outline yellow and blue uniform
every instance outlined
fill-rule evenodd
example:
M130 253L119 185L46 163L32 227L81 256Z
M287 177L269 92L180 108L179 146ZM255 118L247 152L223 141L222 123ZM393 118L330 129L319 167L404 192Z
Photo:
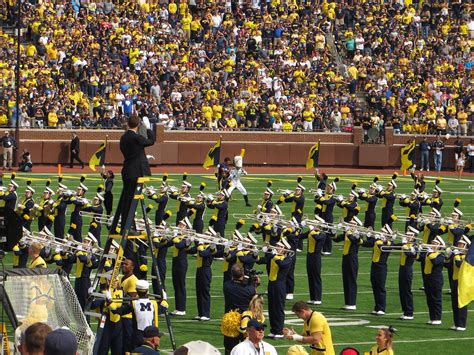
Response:
M179 222L188 216L188 203L182 200L183 199L185 200L191 197L189 193L185 193L175 192L171 194L170 193L169 197L178 201L178 206L176 216L176 226L178 226Z
M322 268L321 261L321 253L324 242L327 237L325 232L313 230L301 234L300 238L304 239L308 239L307 245L306 268L308 276L308 283L310 298L313 301L321 301L322 297L322 285L321 272Z
M33 259L30 263L28 267L30 269L41 268L45 268L47 267L46 263L42 257L41 256L37 256L37 257Z
M98 355L107 355L110 349L112 354L123 354L123 331L122 327L121 316L112 312L122 306L123 290L114 290L111 292L112 298L111 303L101 299L92 304L91 308L99 308L102 314L106 313L106 318L102 335L98 351Z
M430 320L441 320L442 314L442 298L443 276L442 272L444 263L444 256L438 252L431 252L426 254L424 258L423 281L429 310Z
M319 199L319 203L321 206L321 212L320 216L325 222L329 224L333 223L334 219L333 214L333 210L337 202L337 201L333 194L326 194ZM322 251L324 253L332 253L332 238L328 238L325 239Z
M121 314L121 318L123 335L123 352L129 352L133 350L133 329L132 312L125 314ZM121 281L121 287L123 291L124 296L136 294L136 285L138 278L133 274L127 277L124 276Z
M411 289L413 277L413 264L416 258L416 252L414 248L412 243L406 243L402 245L402 252L400 256L399 271L398 281L399 287L399 291L400 301L404 317L405 316L412 317L414 312L413 299L413 294Z
M453 313L454 325L461 328L466 328L468 310L467 305L459 309L458 302L458 282L459 270L465 258L465 255L460 254L454 251L449 262L452 266L452 282L450 282L451 290L451 301Z
M173 245L172 272L172 276L173 286L175 293L175 307L177 311L186 311L186 275L188 267L188 262L187 257L189 246L190 241L187 239L179 237L175 237L172 241Z
M375 229L376 212L375 211L378 200L377 196L372 194L362 193L363 194L359 194L359 198L364 201L366 201L365 217L364 222L364 227L369 228Z
M212 201L207 203L207 207L216 210L214 217L215 221L213 227L216 232L220 234L221 237L225 237L225 227L227 222L228 216L228 203L225 199L221 201Z
M66 221L66 213L67 205L63 197L59 197L52 205L53 215L49 216L54 220L54 234L55 238L60 239L64 239L64 232Z
M330 328L327 320L320 312L313 311L309 319L304 322L304 327L303 331L305 336L309 336L314 333L321 333L321 340L318 342L310 345L311 351L311 355L334 355L335 353L332 341L332 337Z
M98 258L94 255L89 252L83 251L78 251L76 254L76 276L74 289L80 305L82 310L84 310L87 302L88 295L88 291L91 286L90 276L92 269L97 268L98 264Z
M391 243L388 241L383 241L379 239L373 241L373 244L369 242L368 245L372 244L373 250L371 267L370 278L373 291L374 298L375 304L374 311L381 311L385 312L386 304L386 291L385 287L387 274L387 260L390 253L386 252L382 252L381 246L389 246Z
M391 228L393 222L391 218L393 214L393 207L395 200L396 197L394 192L392 191L386 191L384 190L379 193L378 197L382 198L382 227L386 225L387 223Z
M210 306L211 304L210 289L212 277L212 271L211 267L213 260L213 254L216 250L216 249L207 244L202 244L191 249L190 253L196 253L196 275L195 282L197 301L198 316L210 318Z

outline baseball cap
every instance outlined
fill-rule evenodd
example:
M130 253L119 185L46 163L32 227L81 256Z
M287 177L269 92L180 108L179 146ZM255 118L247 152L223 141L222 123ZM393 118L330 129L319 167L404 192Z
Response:
M53 331L48 334L45 341L44 355L59 355L57 354L66 355L75 355L77 351L77 339L74 333L68 329L62 328Z
M266 324L259 322L257 319L253 318L252 320L251 318L247 324L247 329L248 327L261 328L265 328L266 326Z
M150 338L158 336L158 337L162 337L163 335L163 333L159 331L159 330L157 327L153 326L149 326L145 328L143 332L143 337L146 338Z

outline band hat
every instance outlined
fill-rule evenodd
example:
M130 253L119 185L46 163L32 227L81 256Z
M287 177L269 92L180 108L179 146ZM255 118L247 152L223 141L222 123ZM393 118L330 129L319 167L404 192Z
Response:
M247 232L247 239L253 244L257 244L257 239L249 232Z
M434 238L433 241L434 242L438 242L441 246L445 246L446 245L445 242L441 237L442 236L438 236Z
M84 238L90 240L93 244L97 244L98 241L97 240L95 236L90 232L88 232L88 235Z
M471 245L471 241L468 236L464 235L462 235L462 236L458 242L459 243L464 243L469 246Z
M315 215L315 221L322 224L326 224L325 220L319 216L317 215Z
M237 230L234 230L233 239L239 241L243 241L244 239L244 238L241 233Z
M293 217L290 220L290 224L295 227L299 227L300 224L299 223L296 219L297 218Z
M50 237L54 237L54 234L45 226L39 233L39 234L44 235Z
M265 189L264 194L266 194L273 195L274 193L270 188L266 188L266 191Z
M396 182L394 182L396 181L392 179L389 183L391 185L395 188L399 187L398 186Z
M221 190L220 190L216 193L219 194L223 195L227 198L230 198L229 192L225 189Z
M455 213L459 215L459 216L463 216L463 214L459 209L455 207L456 208L454 208L452 213Z
M189 188L192 188L192 184L186 181L183 181L182 186L185 186Z
M217 237L217 233L212 226L209 226L207 232L205 232L209 235L214 236L212 237Z
M301 189L299 190L305 191L305 187L301 184L297 184L296 189Z
M27 186L26 189L26 191L29 191L34 194L35 192L35 191L31 186Z
M358 198L358 195L356 191L352 190L351 190L349 194L350 195L351 195L356 198Z
M441 194L442 192L443 194L443 190L437 185L435 185L434 189L433 187L433 192L435 191Z
M101 195L103 194L97 193L95 196L95 198L99 199L102 203L104 200L105 200L103 196Z
M439 212L436 208L432 208L430 212L431 213L432 213L437 217L441 217L441 215L440 210Z
M139 290L144 290L148 291L149 287L149 282L146 280L138 280L136 283L136 289Z
M286 249L291 249L291 247L287 240L283 238L276 244Z
M51 188L47 187L46 187L44 191L45 192L50 193L48 194L54 195L54 192Z
M335 182L333 182L328 185L332 188L334 192L337 191L337 186Z
M357 224L355 225L362 226L363 224L362 222L358 217L354 216L351 221L351 222L355 222Z
M272 209L272 211L275 210L278 214L279 215L283 215L283 214L279 206L278 205L274 205Z
M415 234L416 235L417 235L421 232L419 230L411 226L408 226L408 231L409 231Z
M18 188L20 186L13 180L12 179L9 185L11 185L15 187L16 188Z
M393 230L391 228L388 224L386 224L382 227L381 231L387 234L393 234Z
M111 246L112 247L114 247L117 251L120 247L120 245L117 241L113 240L112 239Z
M87 186L86 186L81 182L78 187L79 188L80 188L85 191L89 191L88 190Z
M66 190L69 188L67 186L61 183L58 183L58 188L61 189Z
M187 228L192 229L192 225L189 220L188 217L184 217L183 219L179 221L179 224L184 224Z

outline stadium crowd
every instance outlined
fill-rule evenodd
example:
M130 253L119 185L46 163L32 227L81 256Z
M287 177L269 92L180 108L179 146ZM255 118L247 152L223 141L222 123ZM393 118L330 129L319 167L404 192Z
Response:
M18 115L22 127L74 128L81 127L121 127L125 117L136 111L152 122L164 122L169 129L204 129L223 130L256 129L280 131L351 131L354 124L381 128L390 124L399 132L431 133L448 131L465 134L474 109L469 78L472 63L470 48L474 30L468 3L459 1L422 3L418 1L355 2L351 1L329 2L325 0L217 1L182 0L138 1L74 1L32 1L23 3L22 14L25 41L21 48L21 94L20 115L16 113L14 87L16 52L15 38L5 33L1 34L0 125L15 125ZM0 11L4 22L15 26L17 9L15 1L9 1ZM357 90L367 95L368 107L358 104L356 97ZM330 44L334 37L339 48L339 56Z

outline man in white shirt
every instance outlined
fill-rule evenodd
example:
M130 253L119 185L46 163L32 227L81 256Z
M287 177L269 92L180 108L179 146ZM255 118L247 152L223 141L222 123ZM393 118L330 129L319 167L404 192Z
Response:
M251 354L260 355L276 355L278 354L274 346L264 341L263 342L265 325L266 324L260 323L256 318L249 320L246 331L248 336L247 339L242 342L233 348L230 355L247 355Z

